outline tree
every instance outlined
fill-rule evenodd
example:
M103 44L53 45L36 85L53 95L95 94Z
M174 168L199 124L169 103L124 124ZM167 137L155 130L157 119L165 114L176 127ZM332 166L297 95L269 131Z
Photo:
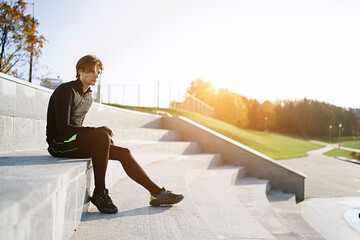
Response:
M191 82L191 85L187 92L188 93L193 96L199 99L207 104L211 106L214 106L216 93L216 89L214 88L210 82L205 82L199 78L194 81Z
M2 0L0 4L0 11L1 15L0 20L0 71L7 74L18 76L18 69L14 68L22 62L27 62L27 59L30 59L30 79L31 81L32 69L32 61L40 56L42 48L46 40L43 36L38 34L37 28L39 24L38 21L29 15L25 15L26 4L23 0L13 1L8 1Z
M264 125L267 124L267 128L271 130L273 126L275 123L276 114L275 113L275 107L270 101L266 101L262 103L260 107L260 113L261 125L263 129L264 127ZM264 119L267 118L267 120ZM267 121L267 123L264 122Z
M1 37L0 48L0 71L4 73L9 74L16 75L17 71L12 69L22 58L21 54L22 46L22 42L23 38L21 29L22 23L22 17L23 19L26 4L22 1L19 1L14 4L11 3L9 4L4 1L2 1L0 5L0 11L1 15L0 20Z
M259 102L255 99L248 99L245 97L243 97L243 101L247 107L248 111L248 116L247 116L249 121L247 126L245 127L247 128L255 130L261 130L263 126L262 124L260 110L260 106Z
M217 92L210 83L198 79L192 82L188 92L205 102L214 107L216 112L216 118L242 128L246 128L258 130L263 130L265 125L265 117L267 117L267 128L274 132L282 133L309 138L317 138L328 139L330 130L332 136L336 136L338 132L338 123L342 124L341 134L344 136L357 136L360 127L360 109L346 109L314 100L304 99L296 101L284 100L280 100L274 103L267 101L261 104L255 99L250 99L232 92L227 89L219 89ZM330 125L334 127L329 128Z
M248 110L241 97L238 95L231 92L227 89L220 89L216 97L215 108L216 113L216 117L221 120L242 128L248 124Z

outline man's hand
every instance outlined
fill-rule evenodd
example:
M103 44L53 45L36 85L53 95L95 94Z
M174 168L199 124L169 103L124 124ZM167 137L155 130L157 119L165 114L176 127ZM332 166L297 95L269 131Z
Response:
M103 127L98 127L95 129L99 130L103 130L107 132L110 136L111 137L115 136L114 135L113 131L109 128L106 126L101 126Z

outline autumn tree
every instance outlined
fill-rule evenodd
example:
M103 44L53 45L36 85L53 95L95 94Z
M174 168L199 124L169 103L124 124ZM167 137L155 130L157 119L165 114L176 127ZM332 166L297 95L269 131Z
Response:
M274 102L266 101L261 104L255 99L248 99L244 96L239 95L232 92L227 89L219 89L218 91L212 86L210 82L205 82L198 78L197 80L192 82L188 92L189 93L215 108L216 118L242 128L258 130L264 130L265 122L265 117L267 117L267 128L274 132L282 133L309 138L318 138L327 139L331 130L331 136L337 136L339 131L338 124L342 124L341 134L344 136L353 136L358 134L360 126L360 109L346 109L322 102L305 98L297 101L281 100Z
M188 87L187 93L199 99L207 104L211 106L214 106L215 99L216 93L216 89L212 86L211 82L205 82L199 78L191 82L191 85L189 89Z
M0 11L1 15L0 20L0 71L6 74L17 76L20 76L17 68L21 63L30 62L30 79L31 81L32 66L32 62L40 56L42 48L46 40L43 36L38 34L37 28L39 24L38 21L29 15L25 15L26 4L23 0L13 1L8 1L2 0L0 3Z
M248 112L247 108L242 99L240 95L235 94L231 92L227 89L220 89L216 97L216 101L214 105L216 113L216 117L221 120L242 128L248 124Z
M4 1L1 1L0 6L0 14L1 12L0 21L1 36L0 47L0 71L4 73L9 74L16 75L16 71L12 70L15 65L21 60L21 56L22 44L23 37L21 29L22 23L22 18L24 14L26 4L22 1L20 1L15 4L9 4Z

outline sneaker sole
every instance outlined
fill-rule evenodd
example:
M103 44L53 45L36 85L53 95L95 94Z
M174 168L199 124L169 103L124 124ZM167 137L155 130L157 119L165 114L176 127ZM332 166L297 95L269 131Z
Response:
M114 214L118 212L118 209L104 209L106 210L102 209L102 211L93 200L91 197L90 201L95 205L99 212L107 214Z
M152 206L167 206L179 203L181 201L184 199L184 196L181 196L179 197L172 202L171 203L167 202L162 203L155 200L151 201L150 204Z

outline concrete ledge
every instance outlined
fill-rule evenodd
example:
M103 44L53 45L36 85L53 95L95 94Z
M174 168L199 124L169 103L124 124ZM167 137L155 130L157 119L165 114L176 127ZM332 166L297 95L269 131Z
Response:
M0 115L7 116L16 117L37 119L46 120L46 113L47 109L48 101L53 91L49 89L42 87L33 85L25 81L0 73L0 102L5 104L0 104Z
M93 190L92 165L90 159L70 159L54 158L48 155L46 151L19 151L0 155L0 231L1 239L67 239L71 236L89 207L89 195ZM119 180L127 176L119 161L109 161L108 172L106 178L108 188L110 188ZM179 155L160 153L156 154L143 153L134 151L133 154L141 166L147 165L156 161L171 159Z
M0 156L0 200L0 234L2 239L68 239L80 221L83 211L87 211L87 190L89 187L92 169L89 169L89 160L53 158L44 151L22 151Z
M129 140L137 140L142 139L140 140L157 141L180 141L181 137L180 133L176 131L159 129L143 128L112 128L114 135L113 139L120 140L120 141Z
M84 123L84 126L99 126L100 123L102 127L103 126L107 126L111 128L119 127L128 128L160 128L161 124L161 116L128 110L114 107L96 103L94 103L86 116Z
M179 154L179 155L183 154L187 154L200 153L201 149L196 142L169 142L171 141L166 142L144 141L131 141L119 142L115 141L115 145L116 145L128 148L133 152L149 153L160 153Z
M166 129L176 130L181 132L183 141L194 141L198 143L204 152L221 154L227 164L240 165L245 167L248 175L251 176L264 179L269 179L273 188L282 190L289 193L295 193L297 201L303 201L305 196L305 175L289 168L256 151L233 140L201 125L184 117L178 117L176 118L163 118L162 123L162 127Z

